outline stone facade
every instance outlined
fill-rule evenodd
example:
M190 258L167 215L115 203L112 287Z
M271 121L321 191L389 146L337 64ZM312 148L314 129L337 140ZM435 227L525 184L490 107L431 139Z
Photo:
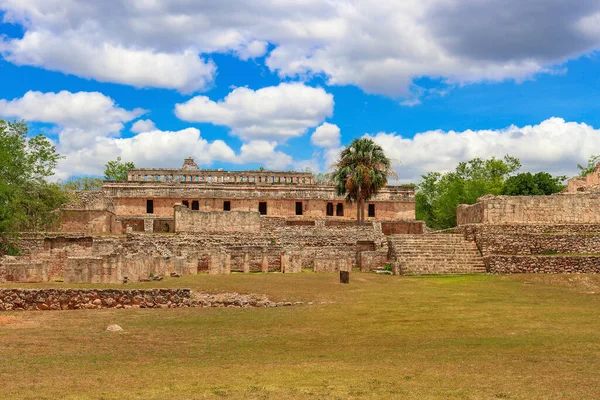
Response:
M457 209L457 226L476 223L493 224L554 224L569 223L596 224L600 223L600 194L580 194L574 195L562 194L547 196L485 196L481 198L473 205L459 205Z
M308 219L323 218L333 221L348 221L356 219L357 205L346 202L342 197L337 196L333 185L315 183L314 176L306 172L254 171L228 171L200 170L192 159L186 159L181 169L138 169L130 171L127 182L105 182L101 191L86 191L74 192L72 202L64 209L60 232L84 232L90 234L104 233L151 232L175 232L174 207L178 205L184 206L191 211L218 212L258 212L261 217L278 217ZM415 197L414 188L409 186L386 186L365 205L365 217L372 221L400 221L415 222ZM418 233L419 226L405 225L403 229Z

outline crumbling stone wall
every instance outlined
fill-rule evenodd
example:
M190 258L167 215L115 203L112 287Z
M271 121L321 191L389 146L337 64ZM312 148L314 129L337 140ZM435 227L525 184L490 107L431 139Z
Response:
M464 234L466 238L475 241L484 258L487 271L493 273L595 273L600 272L600 264L593 265L600 262L600 224L471 224L456 227L451 232Z
M600 191L600 164L598 164L593 172L583 177L578 176L568 180L564 193L592 192L599 193Z
M258 231L246 231L235 228L231 232L213 231L219 227L204 227L202 232L180 232L173 234L149 233L132 233L124 235L110 235L90 236L79 234L55 235L34 234L24 236L22 243L22 256L11 259L6 258L0 262L0 280L37 282L62 279L67 282L120 283L126 280L135 281L148 279L149 275L166 275L173 273L183 275L201 272L217 273L244 272L297 272L304 268L320 271L357 268L364 270L376 268L384 263L383 256L388 254L387 242L380 223L375 221L367 225L343 224L328 227L324 219L313 220L311 225L289 225L285 218L261 218L252 212L251 221L260 223ZM327 259L344 260L330 263ZM241 227L245 224L228 221ZM362 256L366 251L371 254Z
M70 192L70 201L63 209L61 213L61 221L59 230L63 232L84 232L89 234L106 233L120 233L122 228L116 217L114 202L112 198L103 191L76 191Z
M512 273L548 273L553 274L576 273L600 273L600 256L564 256L560 257L552 256L533 256L495 255L493 256L488 256L486 261L488 272L505 274Z
M497 224L511 224L516 223L531 224L552 224L569 223L596 224L600 223L600 194L580 194L574 195L559 194L548 196L485 196L479 199L475 205L459 205L457 209L457 225L472 223Z
M189 307L192 303L191 291L187 289L160 289L138 290L94 289L0 289L0 311L11 310L57 310L80 309L117 308L172 308Z
M261 228L260 215L258 212L246 212L234 211L226 212L222 211L218 212L194 211L182 205L175 205L174 210L175 232L259 232Z

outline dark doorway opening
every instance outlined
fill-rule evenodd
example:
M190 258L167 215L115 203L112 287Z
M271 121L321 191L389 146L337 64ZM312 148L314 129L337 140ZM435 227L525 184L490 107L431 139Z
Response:
M326 210L326 215L329 216L333 216L334 214L334 207L333 203L327 203Z
M336 216L343 216L344 214L344 208L342 203L338 203L336 206Z
M375 217L375 205L373 204L369 204L368 207L368 217Z
M182 205L188 208L189 208L189 201L187 200L183 200L182 203Z
M296 202L295 211L297 216L298 215L303 215L303 203L301 202Z
M146 210L147 214L153 214L154 211L154 207L153 200L147 200L146 203Z
M199 202L198 200L194 200L193 202L192 200L192 210L199 210Z
M223 211L230 211L231 209L231 202L229 201L224 201L223 206Z
M267 215L267 203L265 202L259 202L259 213L262 215Z

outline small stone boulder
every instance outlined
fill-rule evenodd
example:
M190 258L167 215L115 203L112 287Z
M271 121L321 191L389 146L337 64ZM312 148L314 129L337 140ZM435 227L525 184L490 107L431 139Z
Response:
M116 332L123 331L123 330L120 326L115 324L111 324L105 329L108 331L112 332Z

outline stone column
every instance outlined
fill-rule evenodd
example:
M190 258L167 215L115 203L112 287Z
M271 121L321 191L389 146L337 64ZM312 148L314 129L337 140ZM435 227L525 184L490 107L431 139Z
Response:
M283 274L285 271L286 265L286 261L287 261L285 252L281 252L280 255L280 270Z
M231 268L231 256L228 252L225 256L225 268L223 272L221 273L226 274L230 274Z
M262 255L261 270L263 273L267 273L269 271L268 266L268 258L266 253L263 253Z
M245 253L244 254L243 269L244 273L248 273L250 272L249 257L249 253L247 252Z
M219 274L220 270L219 261L219 254L210 254L210 259L209 274Z

